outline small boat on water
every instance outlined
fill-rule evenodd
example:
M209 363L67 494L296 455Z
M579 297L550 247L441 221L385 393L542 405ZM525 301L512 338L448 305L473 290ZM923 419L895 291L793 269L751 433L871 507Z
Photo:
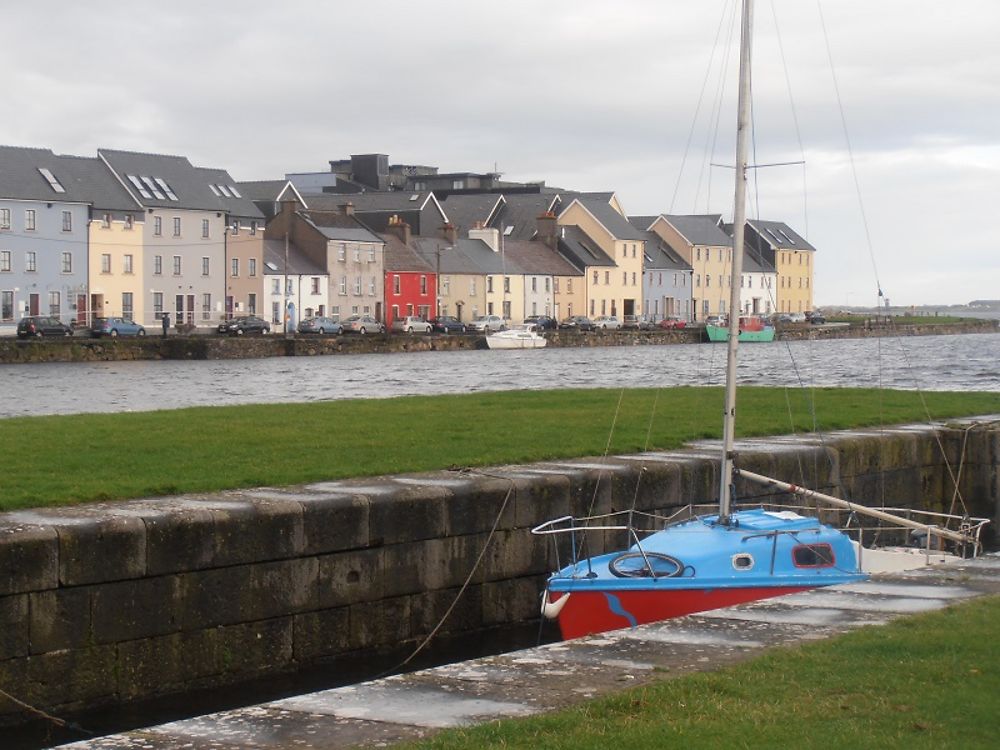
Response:
M627 510L602 516L560 517L536 527L532 532L553 539L557 569L548 579L542 598L542 615L557 620L564 638L572 638L821 587L865 580L871 572L897 571L981 553L980 532L989 520L964 516L867 507L735 467L736 374L738 342L771 340L775 331L756 316L733 317L727 327L717 326L728 348L718 504L706 510L692 504L667 517ZM749 82L752 0L743 0L733 233L733 248L744 248L750 86ZM732 498L737 478L801 502L795 506L736 507ZM734 252L731 268L729 310L742 310L740 294L743 252ZM861 542L879 540L879 547L869 550ZM955 555L941 551L949 543ZM566 553L567 565L560 564L560 555Z
M510 328L487 336L486 342L489 349L532 349L545 347L548 341L537 331L537 327L531 323L523 325L516 325Z
M740 343L763 342L770 342L774 340L775 334L775 328L758 315L745 315L739 317L738 326L738 339ZM705 329L709 342L723 343L727 341L730 334L730 327L726 325L718 325L708 324Z

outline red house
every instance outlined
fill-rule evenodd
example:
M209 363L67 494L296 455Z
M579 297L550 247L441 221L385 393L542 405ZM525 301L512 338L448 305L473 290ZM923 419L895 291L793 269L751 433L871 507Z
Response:
M386 325L391 326L394 320L402 316L415 315L428 319L434 316L437 279L434 268L410 246L410 226L403 221L397 220L389 223L388 231L380 235L385 243L384 257L385 289L384 308L386 312Z

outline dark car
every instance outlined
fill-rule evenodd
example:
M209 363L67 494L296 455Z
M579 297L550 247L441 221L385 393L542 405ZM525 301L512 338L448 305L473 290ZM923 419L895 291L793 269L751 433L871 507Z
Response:
M815 325L822 325L826 323L826 319L824 315L819 312L806 312L805 314L807 319L810 324Z
M20 319L16 330L17 338L41 337L46 336L59 336L66 337L74 335L72 329L54 317L46 316L31 316Z
M99 338L103 336L115 337L122 336L137 336L141 337L147 335L144 327L139 324L127 319L119 317L111 317L105 318L95 318L90 329L90 335L95 338Z
M558 329L585 331L594 331L595 327L592 321L587 316L572 316L565 319L558 324Z
M220 323L217 330L219 334L239 335L252 334L254 333L263 335L269 333L270 329L270 324L265 320L256 316L248 316L244 317L236 318Z
M456 318L452 316L439 316L441 317L431 319L432 328L434 332L449 334L460 334L466 332L466 326Z
M343 333L343 325L339 322L331 318L325 317L313 317L301 321L298 326L298 333L303 334L320 334L318 335L332 334L337 335Z
M558 321L549 316L543 315L533 315L524 319L524 324L529 325L534 324L538 330L556 330L558 326Z

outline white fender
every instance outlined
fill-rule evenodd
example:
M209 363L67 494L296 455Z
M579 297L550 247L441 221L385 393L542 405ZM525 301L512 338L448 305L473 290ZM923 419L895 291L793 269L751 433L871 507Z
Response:
M543 594L542 599L541 612L543 616L549 619L556 619L572 594L570 593L564 594L561 598L554 602L549 602L549 593L547 589Z

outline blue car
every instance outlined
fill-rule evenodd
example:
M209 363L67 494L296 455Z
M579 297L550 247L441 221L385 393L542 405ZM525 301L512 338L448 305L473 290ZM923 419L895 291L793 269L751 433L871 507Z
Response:
M146 335L144 327L133 321L120 317L110 317L108 318L96 318L91 326L90 333L92 337L97 338L104 336L114 337L125 336L135 336L142 337Z

